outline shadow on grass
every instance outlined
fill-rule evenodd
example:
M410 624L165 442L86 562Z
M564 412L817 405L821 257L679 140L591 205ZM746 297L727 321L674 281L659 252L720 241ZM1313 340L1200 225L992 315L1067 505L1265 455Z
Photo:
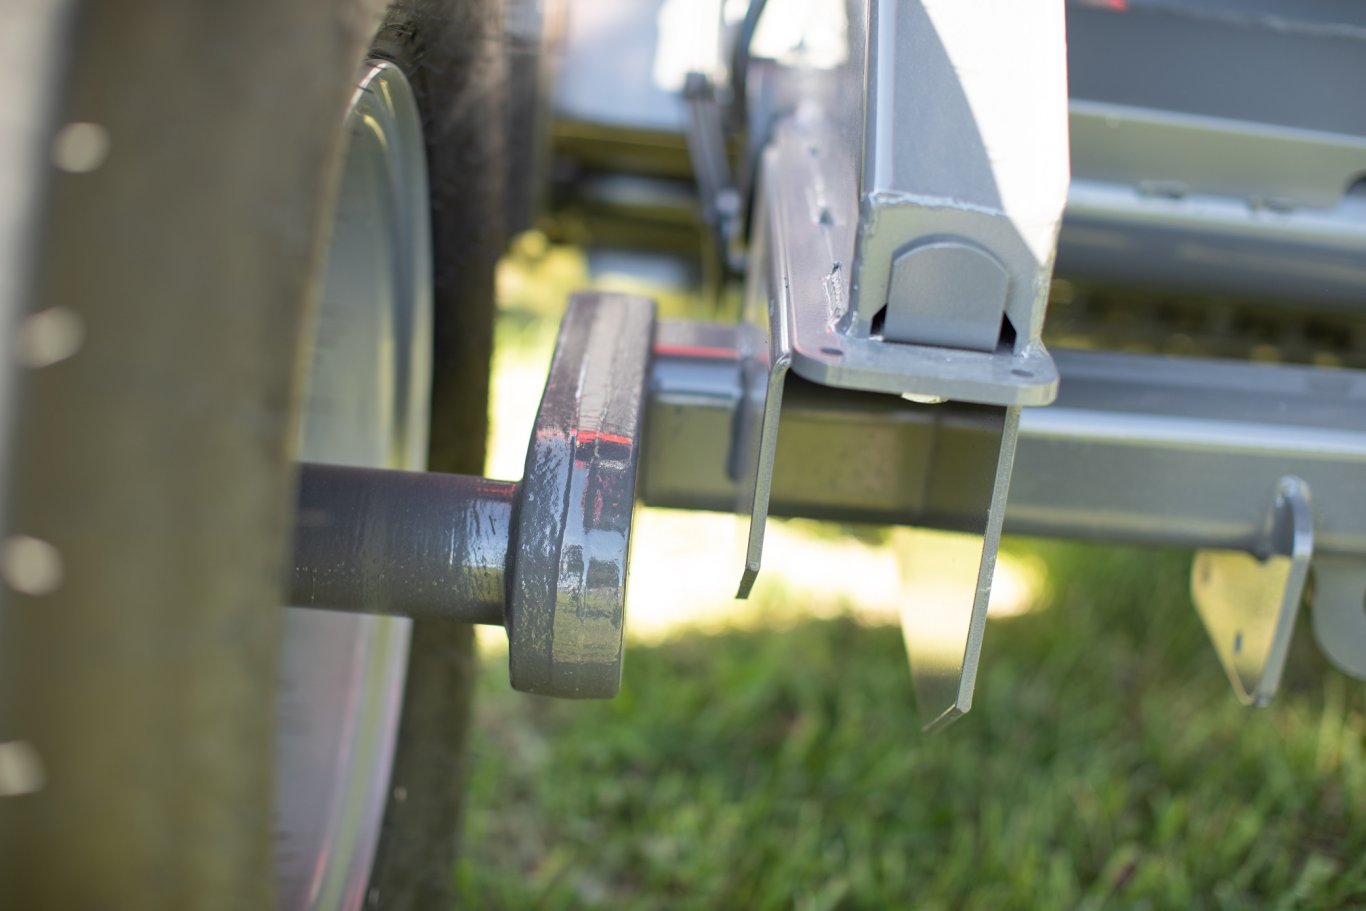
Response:
M861 625L850 618L800 622L775 630L680 636L659 646L629 648L622 696L610 703L559 703L510 693L501 659L487 662L475 741L465 858L456 872L466 905L481 908L1122 908L1361 907L1366 904L1366 688L1327 669L1301 628L1282 694L1270 710L1252 712L1236 704L1187 598L1188 555L1041 543L1052 588L1040 613L991 623L973 712L942 735L920 734L899 629Z

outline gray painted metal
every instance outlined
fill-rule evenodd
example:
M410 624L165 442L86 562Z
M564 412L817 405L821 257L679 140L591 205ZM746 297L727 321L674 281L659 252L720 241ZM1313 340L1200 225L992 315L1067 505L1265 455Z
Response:
M999 344L1004 307L1010 285L1010 274L991 253L965 240L930 240L914 246L894 258L888 290L889 305L885 314L884 339L910 341L919 336L932 337L946 347L993 352Z
M759 159L751 260L754 269L768 269L773 301L789 324L794 372L825 385L1001 405L1047 404L1056 392L1056 371L1039 338L1068 179L1062 3L1002 4L987 17L956 3L878 0L865 20L858 5L848 6L837 24L848 42L838 66L797 53L751 90L750 110L773 111L775 98L802 98L751 138L766 147ZM764 17L788 16L787 3L773 2Z
M517 484L456 475L304 464L300 468L290 603L295 606L498 625L503 623L506 566Z
M1068 58L1073 182L1059 245L1057 274L1093 281L1242 296L1290 305L1329 304L1357 310L1366 295L1366 202L1359 196L1366 171L1366 113L1353 91L1324 88L1366 85L1366 31L1356 5L1260 0L1256 4L1182 0L1143 0L1118 11L1075 2L1068 9Z
M788 371L828 386L984 404L985 434L960 465L983 463L956 486L987 495L964 519L983 544L976 564L962 568L976 580L970 603L907 611L904 627L920 709L929 729L940 728L969 709L1013 460L1021 404L1047 404L1056 392L1057 373L1039 338L1068 182L1063 8L1060 0L993 4L989 13L947 0L874 0L866 16L858 4L842 6L835 31L848 41L839 65L801 54L789 69L804 87L795 111L778 119L761 158L741 347L742 378L735 450L739 510L751 518L738 596L747 596L759 571L782 427ZM777 0L764 9L768 18L787 16L789 4ZM761 90L753 100L758 111L773 107Z
M877 0L869 5L866 52L856 44L850 49L850 60L866 59L866 94L850 107L863 112L862 161L858 173L858 241L850 283L848 330L867 334L880 307L887 306L887 340L994 351L999 341L1003 316L1014 328L1016 352L1038 346L1069 177L1064 6L1060 0L996 3L986 7L947 0ZM967 257L945 258L937 269L954 273L935 287L917 286L910 295L890 295L889 280L898 256L945 241L978 249L1010 277L989 302L965 299L966 294L989 290L969 279L981 266ZM979 315L984 325L974 332L964 331L965 314Z
M1208 549L1198 551L1192 569L1191 596L1210 636L1220 660L1239 699L1247 705L1266 706L1277 692L1292 638L1313 551L1313 522L1308 485L1296 477L1282 478L1266 520L1265 537L1257 553Z
M824 18L794 36L791 48L760 47L775 63L747 87L747 109L776 119L751 124L750 149L777 147L777 152L749 156L760 171L758 185L777 195L790 182L801 192L770 225L803 251L811 274L794 273L799 296L820 302L818 316L839 335L995 353L1008 317L1010 353L1047 357L1038 343L1068 182L1067 83L1062 0L971 5L942 0L874 0L869 4L829 4ZM980 266L970 257L950 255L935 264L943 279L933 287L918 283L893 292L895 264L912 251L948 244L979 251L1009 277L989 289L969 281ZM828 345L816 345L793 369L814 381L863 389L869 382L848 373L849 351L823 356ZM758 34L775 21L813 19L788 0L772 0L763 11ZM1015 384L1006 379L1003 391L956 396L1005 405ZM969 294L990 291L990 300ZM883 365L892 378L899 370Z
M748 598L761 566L763 544L769 506L783 393L792 358L792 341L789 321L790 305L784 306L787 289L780 265L770 253L770 237L765 229L767 212L762 209L751 256L752 268L748 271L743 318L734 337L738 344L740 393L730 465L732 476L739 478L734 501L737 514L749 517L743 565L736 598Z
M898 394L913 394L1004 406L1048 404L1056 394L1057 372L1044 346L1035 343L988 352L925 345L889 343L871 332L872 314L863 314L861 327L850 322L857 316L849 297L848 273L854 256L858 206L851 187L840 201L838 185L825 176L820 160L847 154L822 135L820 127L793 121L778 126L772 146L766 151L750 257L751 274L765 270L770 305L790 338L792 370L807 379L825 385ZM961 219L963 231L979 219L974 213L945 212L938 223L947 232L949 222ZM1000 317L992 321L992 332L1000 332ZM853 167L846 162L835 171Z
M646 299L607 293L575 294L563 322L529 448L518 508L516 549L508 585L509 670L513 687L523 691L584 698L606 698L615 695L620 685L627 568L646 386L654 329L654 305Z
M1107 183L1075 178L1059 242L1058 274L1065 277L1127 286L1191 291L1275 301L1357 308L1366 294L1366 196L1348 195L1333 209L1274 209L1237 199L1197 194L1167 194L1136 184Z
M620 686L627 569L646 390L655 324L651 300L611 293L580 293L570 299L528 449L525 476L519 484L474 477L314 465L301 466L291 594L297 605L360 613L507 625L511 684L523 691L573 698L610 698Z
M1366 136L1366 110L1348 87L1366 84L1366 22L1360 4L1311 2L1300 0L1131 0L1118 9L1084 1L1068 3L1068 75L1073 98L1326 133ZM1285 161L1283 173L1288 176L1296 164Z
M1341 202L1346 189L1366 167L1366 135L1334 133L1282 125L1238 121L1220 117L1076 98L1069 104L1073 171L1075 179L1139 187L1156 196L1213 196L1239 200L1255 208L1331 210Z
M744 261L738 247L742 229L742 202L731 175L721 110L711 80L702 73L689 72L682 91L689 111L687 141L701 203L702 220L712 235L717 261L737 271L743 271Z

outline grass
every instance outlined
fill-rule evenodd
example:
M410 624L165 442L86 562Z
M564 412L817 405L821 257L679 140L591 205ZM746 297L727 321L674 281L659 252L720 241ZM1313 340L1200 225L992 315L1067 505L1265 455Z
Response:
M483 908L1288 908L1366 908L1366 700L1363 687L1326 668L1301 629L1284 690L1271 710L1251 711L1236 704L1186 596L1188 557L1052 543L1041 547L1054 587L1042 612L991 623L973 713L939 736L920 734L899 630L842 618L791 623L779 629L684 635L629 651L622 695L608 704L554 702L510 692L501 656L486 663L476 732L466 855L456 874L466 904Z
M1016 541L1009 548L1044 564L1048 581L1035 611L989 622L973 712L939 736L921 734L899 628L847 609L829 589L765 579L738 626L706 624L629 644L622 694L606 704L558 702L510 692L504 653L485 654L474 734L465 856L455 872L463 905L476 908L726 908L1122 909L1366 908L1366 687L1328 668L1302 623L1280 695L1268 711L1237 705L1188 598L1189 554ZM554 326L524 313L554 314L564 286L587 283L582 261L559 250L539 257L540 280L513 269L507 286L517 308L500 321L493 472L516 477ZM694 557L671 561L697 526L646 540L661 520L651 513L637 540L636 566L653 566L654 579L635 578L632 604L728 569ZM917 539L901 534L862 536L886 549L918 548ZM857 572L848 554L829 563L829 574ZM819 536L799 523L792 534Z

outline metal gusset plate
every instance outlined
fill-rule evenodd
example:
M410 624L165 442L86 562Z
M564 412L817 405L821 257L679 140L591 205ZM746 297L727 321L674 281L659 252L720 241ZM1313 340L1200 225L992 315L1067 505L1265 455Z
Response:
M645 394L654 324L654 303L641 298L605 293L581 293L572 297L562 325L530 444L520 496L506 619L510 645L509 663L512 686L523 691L586 698L613 697L620 685L627 568Z
M1366 611L1362 608L1366 600L1366 561L1358 557L1324 556L1314 561L1314 590L1311 609L1312 624L1319 647L1335 666L1345 673L1366 681Z
M1308 484L1292 475L1279 481L1258 553L1233 550L1198 550L1192 570L1192 598L1237 695L1246 705L1266 706L1278 690L1305 585L1315 542ZM1360 612L1360 589L1356 606Z

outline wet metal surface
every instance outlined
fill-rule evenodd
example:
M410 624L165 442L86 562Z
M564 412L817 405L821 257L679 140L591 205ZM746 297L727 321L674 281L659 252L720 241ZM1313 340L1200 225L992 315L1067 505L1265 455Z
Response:
M585 698L613 697L620 685L627 565L654 320L654 303L641 298L605 293L575 294L563 321L529 450L521 494L507 615L510 673L513 686L524 691Z
M354 610L369 613L491 624L502 624L505 569L516 484L465 476L306 464L301 467L290 602L297 606Z
M654 331L654 304L646 299L605 293L575 294L566 313L528 450L525 475L520 484L475 477L304 464L300 470L291 599L295 606L507 626L511 683L523 691L566 697L603 698L615 695L620 683L627 569L646 390Z

